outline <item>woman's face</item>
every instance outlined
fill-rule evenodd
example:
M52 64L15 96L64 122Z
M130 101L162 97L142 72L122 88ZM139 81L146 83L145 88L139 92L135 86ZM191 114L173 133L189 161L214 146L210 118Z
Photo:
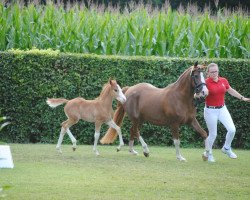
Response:
M219 69L218 71L218 66L213 66L209 68L208 72L209 78L210 76L213 80L217 80L218 79Z

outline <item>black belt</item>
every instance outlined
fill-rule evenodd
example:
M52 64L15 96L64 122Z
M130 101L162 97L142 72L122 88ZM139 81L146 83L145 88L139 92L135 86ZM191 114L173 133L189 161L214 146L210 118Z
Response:
M207 108L218 109L222 108L224 105L220 105L222 106L206 106Z

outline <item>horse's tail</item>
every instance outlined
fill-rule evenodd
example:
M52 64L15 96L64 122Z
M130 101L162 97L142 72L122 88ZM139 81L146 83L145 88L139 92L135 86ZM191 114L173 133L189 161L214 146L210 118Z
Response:
M54 108L58 106L68 102L69 100L62 98L50 98L49 100L49 97L46 101L49 106L53 108Z
M113 119L116 124L120 127L121 127L125 114L125 111L121 103L118 102L116 111L115 111ZM109 128L106 133L102 138L100 141L103 144L109 144L114 142L118 135L115 129L111 128ZM124 87L123 89L122 87L122 93L123 91L124 95L129 88L130 87Z

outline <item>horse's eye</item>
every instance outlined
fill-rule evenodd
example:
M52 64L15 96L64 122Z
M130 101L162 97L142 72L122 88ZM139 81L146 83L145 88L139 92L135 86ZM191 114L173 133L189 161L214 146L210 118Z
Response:
M116 92L118 92L118 90L116 89L113 90Z

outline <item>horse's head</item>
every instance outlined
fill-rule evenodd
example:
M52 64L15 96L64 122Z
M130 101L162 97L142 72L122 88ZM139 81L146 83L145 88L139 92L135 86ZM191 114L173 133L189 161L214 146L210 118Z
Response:
M198 65L198 62L196 62L192 68L191 71L191 76L192 80L195 91L194 97L197 98L204 97L208 95L208 90L206 86L205 80L203 72L206 67L207 66L202 65Z
M126 98L122 91L120 86L118 85L116 80L109 80L109 83L111 87L111 92L113 97L117 99L117 100L123 104L124 102L125 104Z

